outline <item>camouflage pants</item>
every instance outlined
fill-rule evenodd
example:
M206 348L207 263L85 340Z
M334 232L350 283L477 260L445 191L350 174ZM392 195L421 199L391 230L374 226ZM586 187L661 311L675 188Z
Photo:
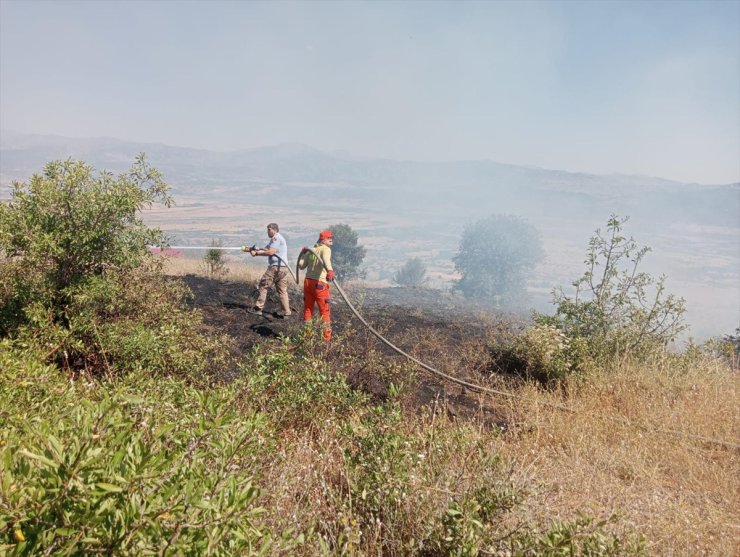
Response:
M283 314L287 316L291 314L287 289L288 287L288 271L286 266L269 266L261 278L258 285L259 293L258 299L255 303L255 307L263 310L267 297L268 289L273 286L278 294Z

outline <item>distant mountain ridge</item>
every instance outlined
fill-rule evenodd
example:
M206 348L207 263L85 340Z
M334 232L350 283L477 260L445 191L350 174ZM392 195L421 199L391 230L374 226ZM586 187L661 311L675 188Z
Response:
M478 200L495 207L535 217L556 212L569 219L585 212L610 210L673 222L677 220L700 224L736 226L740 217L740 184L702 185L644 176L599 175L483 161L422 162L355 158L341 153L328 153L303 144L291 143L226 152L126 141L113 138L75 138L35 135L3 130L0 134L0 183L6 184L15 179L26 179L52 159L80 158L98 168L116 172L127 169L138 153L145 152L153 165L162 170L177 194L196 195L212 191L214 185L231 190L248 187L250 183L269 183L284 187L294 184L325 184L334 186L333 194L346 203L355 198L376 206L418 203L421 197L427 206L439 199L440 209L447 207L456 214L465 214L467 205Z
M80 157L87 155L94 166L114 170L140 152L146 152L153 161L161 165L216 164L235 169L264 168L271 162L301 161L314 163L306 169L310 175L318 175L317 170L326 170L330 167L344 178L354 177L351 167L358 166L367 169L394 168L397 176L412 175L423 178L425 170L434 170L435 175L447 175L465 179L473 175L499 171L512 175L537 176L545 177L552 182L581 182L595 184L605 179L614 185L652 188L686 186L710 187L740 185L734 184L702 185L640 175L611 174L604 175L548 169L532 166L514 165L487 160L465 160L427 163L423 162L359 158L343 152L328 153L302 143L289 143L230 151L218 151L175 146L158 143L143 143L107 137L91 138L73 138L55 135L28 134L2 129L0 133L3 172L32 166L37 169L41 158L53 153L57 158ZM316 167L316 163L324 163L327 167Z

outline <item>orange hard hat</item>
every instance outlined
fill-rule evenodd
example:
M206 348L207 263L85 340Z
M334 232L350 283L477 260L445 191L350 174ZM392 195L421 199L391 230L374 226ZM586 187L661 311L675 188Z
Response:
M319 235L319 241L321 241L327 239L333 238L333 234L331 230L327 229L322 231L321 231Z

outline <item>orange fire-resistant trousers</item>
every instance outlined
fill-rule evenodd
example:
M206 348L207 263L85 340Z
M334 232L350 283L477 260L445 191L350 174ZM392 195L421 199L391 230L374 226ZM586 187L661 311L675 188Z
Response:
M304 278L304 322L310 322L314 313L315 305L318 306L319 312L324 325L323 330L323 334L326 341L330 341L332 334L331 329L330 306L328 301L330 297L330 289L329 284L314 279Z

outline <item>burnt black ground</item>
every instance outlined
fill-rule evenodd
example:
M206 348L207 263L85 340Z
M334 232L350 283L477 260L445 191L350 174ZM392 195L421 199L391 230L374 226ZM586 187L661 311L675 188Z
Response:
M511 316L497 318L479 306L449 293L428 289L396 288L375 288L361 289L344 287L353 303L368 322L392 342L426 363L448 374L476 384L486 381L488 374L479 369L485 362L485 350L495 323L511 323ZM256 346L277 343L282 336L298 336L302 327L302 295L298 289L291 289L290 296L293 315L285 319L278 319L279 303L274 293L270 293L262 316L247 313L256 296L254 285L190 275L181 277L194 294L190 304L200 310L203 316L203 327L208 332L233 338L232 355L238 358L247 356ZM330 348L326 354L327 359L336 361L334 368L342 369L351 385L381 399L387 396L390 379L373 376L366 371L370 366L366 358L370 352L391 362L401 363L407 361L376 339L356 318L334 288L332 295L332 319L335 338L340 339L341 349ZM450 414L502 425L509 421L500 403L433 375L417 367L416 380L406 402L419 409L431 405ZM473 370L460 365L455 352L463 348L481 352Z

